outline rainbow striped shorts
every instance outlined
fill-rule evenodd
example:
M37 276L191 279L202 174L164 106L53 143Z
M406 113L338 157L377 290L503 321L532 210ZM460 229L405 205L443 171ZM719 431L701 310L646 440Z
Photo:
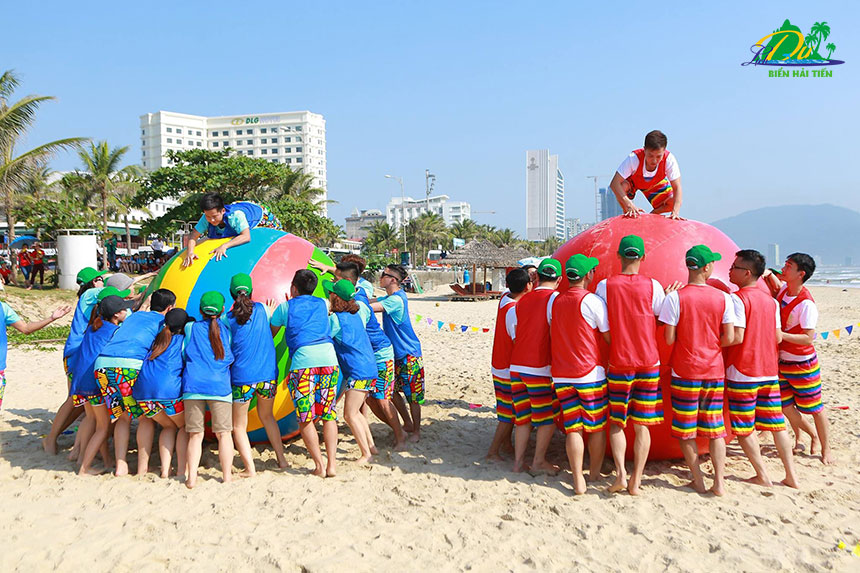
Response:
M817 413L823 410L820 370L816 354L812 358L801 362L779 362L779 382L781 394L782 407L788 407L794 404L799 412L809 414Z
M743 382L726 379L726 392L728 399L731 430L737 435L742 437L750 435L754 430L775 432L785 430L785 422L780 403L780 389L778 380Z
M682 440L700 437L711 439L725 438L726 434L723 412L724 394L724 379L708 380L689 380L672 377L670 389L671 393L672 415L671 435Z
M527 390L520 374L511 371L510 388L513 416L515 425L526 425L531 424L531 407Z
M627 424L628 418L635 424L650 426L662 424L664 417L659 367L655 366L651 368L637 371L617 371L610 368L607 373L609 404L609 414L610 422L624 428Z
M493 383L496 401L497 420L502 423L513 423L514 419L513 404L511 389L511 379L505 378L493 375Z
M530 417L532 425L536 426L549 425L554 424L554 416L555 404L557 401L553 390L551 378L547 376L539 376L528 374L518 373L525 387L528 402L530 410Z
M567 384L555 384L555 391L560 402L561 414L566 434L577 432L593 433L603 431L606 427L609 408L609 400L607 394L607 381L606 379L595 382L590 382Z

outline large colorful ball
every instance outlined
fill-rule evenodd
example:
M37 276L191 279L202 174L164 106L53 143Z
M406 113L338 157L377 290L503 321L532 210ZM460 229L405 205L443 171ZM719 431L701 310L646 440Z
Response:
M579 253L598 258L599 263L589 290L594 291L598 282L621 271L621 262L617 255L619 241L624 236L634 234L643 237L646 255L639 273L659 281L664 287L676 281L687 283L685 253L690 247L703 243L722 255L722 260L716 261L711 283L725 290L737 290L728 280L729 269L739 248L731 239L715 227L693 220L672 220L660 215L644 214L634 219L620 216L605 220L581 233L559 248L552 256L563 264L573 255ZM664 411L664 424L651 428L652 443L649 459L678 459L682 457L678 440L670 435L672 412L670 397L671 374L668 365L671 350L664 340L663 327L659 327L657 337L660 351L661 377ZM632 424L628 423L626 430L628 441L627 458L632 457L633 437ZM697 442L700 455L708 452L708 440L699 438ZM724 412L726 428L731 439L727 406ZM560 290L567 290L567 279L563 277Z
M251 275L253 285L252 300L265 304L271 300L283 302L289 294L291 282L296 271L309 268L319 275L319 271L309 266L311 260L333 265L331 258L306 240L285 232L268 228L253 228L251 232L251 242L228 249L226 257L217 262L210 253L230 239L210 239L198 244L193 252L199 258L186 269L181 266L185 256L185 249L167 262L148 288L147 296L157 288L166 288L175 293L177 298L176 306L186 309L190 316L200 319L199 305L201 294L213 290L221 292L225 296L227 310L233 302L229 289L231 277L239 272ZM289 355L282 329L275 338L279 373L277 394L274 403L274 412L283 440L298 435L298 425L286 380L288 369ZM248 433L251 443L267 443L267 436L257 413L255 397L250 404L248 419ZM320 280L314 295L324 297Z

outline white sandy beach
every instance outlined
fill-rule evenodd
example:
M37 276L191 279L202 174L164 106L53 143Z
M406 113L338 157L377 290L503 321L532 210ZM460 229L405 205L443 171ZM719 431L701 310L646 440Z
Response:
M65 457L74 435L62 435L60 456L45 455L39 443L66 392L59 344L44 351L28 345L10 349L6 393L0 414L1 571L134 571L144 568L175 571L214 570L313 571L430 570L735 571L860 570L860 557L835 547L841 539L851 550L860 540L860 386L860 334L818 342L836 466L824 467L817 458L801 455L797 460L801 489L756 487L740 481L753 473L736 443L729 445L728 490L726 497L701 496L680 487L689 478L681 462L649 462L640 498L608 494L609 473L582 497L573 497L568 471L553 478L511 474L509 464L483 461L495 424L489 363L492 334L440 331L425 325L416 328L424 348L428 388L421 442L404 453L391 453L391 438L382 423L372 424L381 454L370 468L351 464L359 450L342 422L338 477L324 480L306 474L309 461L299 441L288 445L289 471L278 472L271 451L256 447L257 478L221 485L215 452L204 452L201 484L191 492L176 480L162 480L153 472L145 478L78 477ZM454 303L441 300L439 290L410 300L411 313L458 324L492 327L497 302ZM860 290L813 288L822 316L818 331L860 323ZM763 448L772 477L783 478L774 447ZM562 440L555 438L551 454L565 466ZM30 319L41 312L30 308Z

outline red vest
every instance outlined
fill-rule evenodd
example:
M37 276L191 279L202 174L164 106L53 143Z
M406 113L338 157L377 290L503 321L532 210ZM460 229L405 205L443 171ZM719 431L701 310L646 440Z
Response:
M639 160L639 165L635 172L627 179L633 184L635 189L642 190L646 190L650 188L655 184L663 180L666 175L666 162L669 152L665 149L663 157L660 161L653 177L646 179L644 175L645 165L645 156L644 149L638 149L633 151Z
M691 380L710 380L723 379L725 372L720 343L720 335L725 307L725 293L706 285L687 285L678 291L680 304L680 315L670 361L672 368L680 378Z
M506 326L506 316L508 311L516 305L517 301L510 301L498 309L497 313L491 363L494 374L498 371L509 371L510 364L511 352L513 345L513 341L509 335ZM503 375L505 372L497 372Z
M732 365L742 374L749 377L771 377L776 378L778 374L778 349L775 336L777 327L773 305L773 298L765 292L754 286L740 289L736 294L744 305L746 321L743 343L728 347L726 354L727 368Z
M559 295L554 301L552 308L552 321L550 333L552 356L551 373L553 378L579 378L585 376L600 364L600 350L598 340L598 331L587 323L581 312L582 300L590 293L585 289L571 289Z
M653 284L650 278L640 275L616 275L606 280L606 291L608 315L611 337L609 352L609 366L619 370L632 370L651 367L659 362L659 356L656 335L657 322L652 307Z
M789 303L785 303L784 299L788 294L788 288L785 289L776 297L780 305L781 325L781 331L792 334L803 334L803 329L799 323L790 329L785 328L790 314L802 301L807 300L814 302L813 297L806 287L803 287L801 291L795 299ZM800 345L792 343L783 340L779 346L779 349L795 355L809 355L814 353L815 349L812 344L806 345Z
M516 370L515 366L525 366L531 368L545 368L551 364L550 330L546 315L548 301L551 295L557 291L547 288L539 288L523 295L516 306L517 323L511 358L512 369Z

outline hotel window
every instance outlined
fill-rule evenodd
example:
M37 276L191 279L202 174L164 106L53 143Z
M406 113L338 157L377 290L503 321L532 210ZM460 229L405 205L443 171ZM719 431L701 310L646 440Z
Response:
M271 151L272 154L278 154L278 149L276 148L272 148Z
M145 156L146 152L145 150L142 150L142 156Z
M142 135L145 135L146 133L144 129L140 130L142 131Z
M263 155L268 154L268 153L267 149L262 149L261 151L261 155L262 153Z
M229 140L226 140L222 142L222 147L228 147L229 145Z
M167 133L172 133L172 129L171 127L167 127L166 129Z
M253 145L253 140L249 140L251 139L247 140L247 145Z
M247 150L247 155L249 156L253 155L253 150Z
M176 143L180 145L182 144L182 140L181 139L177 139L176 142Z
M285 143L290 143L291 141L291 137L285 137Z
M196 136L201 136L201 131L196 131Z
M177 128L176 131L177 134L182 134L182 130L179 128Z
M288 147L289 148L285 148L285 153L291 153L292 151L292 149Z
M172 138L167 138L167 143L172 144L173 142Z
M290 164L292 162L291 158L286 158L284 162L288 164Z
M197 141L196 144L197 147L202 147L202 143L201 141Z
M219 142L215 141L217 142L213 142L213 147L217 147L219 146Z
M299 132L302 131L302 126L295 126L295 131Z
M268 142L267 138L262 138L261 140L261 144L267 144Z
M301 153L303 150L304 149L300 146L299 146L295 148L295 149L297 153Z
M144 168L147 164L145 160L144 159L143 163Z
M236 130L236 135L242 135L242 130Z
M272 159L269 161L273 163L277 163L280 161L276 158Z
M252 135L253 133L253 129L247 129L246 132L248 135Z
M217 131L213 131L211 134L212 137L216 137L218 136L218 132Z
M277 137L273 137L272 139L271 137L271 143L275 144L278 143L278 139Z
M296 162L298 163L302 163L303 159L301 157L297 157L299 158L296 158Z
M261 128L261 134L266 134L267 132L267 128Z
M301 136L297 136L296 138L296 142L302 142L302 138Z

